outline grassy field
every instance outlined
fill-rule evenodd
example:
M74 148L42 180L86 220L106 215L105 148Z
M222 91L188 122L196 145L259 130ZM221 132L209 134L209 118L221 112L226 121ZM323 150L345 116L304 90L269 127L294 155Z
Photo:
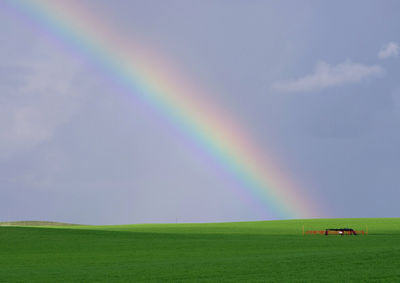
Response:
M125 225L117 226L54 226L28 227L0 226L0 281L12 282L101 281L167 281L175 282L190 281L273 281L277 282L316 281L377 281L400 282L400 218L387 218L383 219L345 219L299 220L255 222L195 224ZM302 235L303 224L306 230L349 227L358 230L365 230L368 224L369 236L342 236Z

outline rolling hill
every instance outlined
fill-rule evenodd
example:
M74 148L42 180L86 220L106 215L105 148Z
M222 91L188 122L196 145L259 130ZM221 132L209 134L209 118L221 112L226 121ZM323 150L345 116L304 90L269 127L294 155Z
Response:
M381 218L379 219L326 219L194 224L155 224L104 226L56 226L36 227L16 226L0 227L0 281L12 282L91 281L166 281L181 282L204 281L273 281L278 282L313 281L400 281L400 218ZM369 234L362 236L340 236L302 235L303 225L306 230L348 227L358 230L363 230L368 226Z

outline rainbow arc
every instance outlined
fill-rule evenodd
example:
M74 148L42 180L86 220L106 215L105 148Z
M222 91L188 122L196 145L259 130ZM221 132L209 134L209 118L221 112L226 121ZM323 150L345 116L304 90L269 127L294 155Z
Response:
M274 158L267 156L263 151L246 133L230 115L205 98L202 91L174 70L173 66L164 62L157 54L151 54L146 47L126 38L111 28L100 18L86 9L79 1L30 0L18 1L5 0L8 6L34 21L49 34L64 44L74 49L96 66L114 82L119 84L135 98L149 105L183 133L215 162L233 177L244 191L248 193L265 208L265 216L277 218L299 218L314 217L320 214L310 202L311 198L304 196L304 191L297 187L288 175L281 171Z

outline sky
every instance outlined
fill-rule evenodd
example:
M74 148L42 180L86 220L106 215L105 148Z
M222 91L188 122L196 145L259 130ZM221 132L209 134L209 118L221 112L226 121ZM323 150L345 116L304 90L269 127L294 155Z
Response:
M308 200L308 205L320 207L314 217L399 217L398 200L400 196L400 85L398 77L400 70L400 3L396 1L225 1L170 1L86 0L75 2L84 6L116 34L142 44L167 62L192 85L202 90L201 97L230 115L247 136L256 142L266 155L272 154L279 164L279 168ZM185 134L148 106L135 102L114 83L107 80L107 70L102 70L86 55L55 36L49 35L35 19L24 16L16 8L0 4L0 221L27 220L47 220L89 224L108 224L243 221L281 219L272 213L265 213L255 208L256 198L238 184L232 176L221 174L208 157L202 155L184 139Z

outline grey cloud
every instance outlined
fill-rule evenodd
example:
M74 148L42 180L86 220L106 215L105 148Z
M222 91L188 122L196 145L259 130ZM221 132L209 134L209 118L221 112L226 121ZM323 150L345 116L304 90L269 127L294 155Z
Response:
M13 154L30 148L38 145L51 139L55 130L68 119L79 101L75 96L71 83L74 78L79 72L79 66L70 62L64 62L62 71L57 64L52 64L51 61L32 61L30 62L25 62L15 66L10 65L2 68L4 72L9 71L3 79L9 82L9 85L4 84L1 98L0 109L0 158L4 158ZM15 69L20 69L24 71L19 74L15 74Z

